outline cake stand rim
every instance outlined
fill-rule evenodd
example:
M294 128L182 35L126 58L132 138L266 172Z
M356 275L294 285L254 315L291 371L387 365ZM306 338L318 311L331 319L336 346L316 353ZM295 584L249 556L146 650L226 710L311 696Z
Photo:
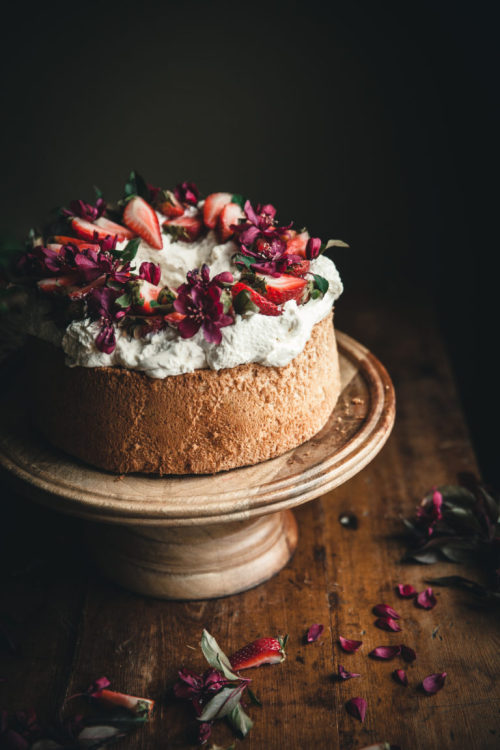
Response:
M109 492L98 495L98 502L90 500L96 493L54 480L50 481L30 471L26 463L18 463L0 446L0 466L14 478L22 493L37 501L69 514L94 521L123 524L152 524L178 526L239 521L292 508L309 501L342 484L364 468L380 451L390 435L395 420L395 396L394 387L385 366L361 343L344 333L336 331L340 355L359 366L358 371L364 378L371 396L371 407L363 421L363 426L330 456L303 471L299 468L294 472L260 485L225 492L219 488L217 496L225 498L225 504L215 512L205 498L205 508L184 505L181 514L178 506L169 511L159 504L165 502L165 497L150 501L147 507L137 500L137 494L124 497L119 492L106 502L103 497L109 498ZM128 475L127 479L156 482L182 481L189 477L149 477L145 475ZM93 475L114 476L64 456L64 460ZM242 470L238 468L208 477L211 482ZM51 446L40 435L45 450ZM310 440L319 440L317 435Z

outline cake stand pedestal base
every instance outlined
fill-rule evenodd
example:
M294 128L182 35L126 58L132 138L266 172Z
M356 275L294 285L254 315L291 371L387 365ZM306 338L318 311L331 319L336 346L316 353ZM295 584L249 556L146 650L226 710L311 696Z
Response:
M277 573L289 560L296 548L298 536L296 521L291 511L283 511L247 521L183 527L122 526L98 524L89 524L87 531L87 540L91 555L106 577L128 589L151 597L184 600L215 598L244 591L261 583Z

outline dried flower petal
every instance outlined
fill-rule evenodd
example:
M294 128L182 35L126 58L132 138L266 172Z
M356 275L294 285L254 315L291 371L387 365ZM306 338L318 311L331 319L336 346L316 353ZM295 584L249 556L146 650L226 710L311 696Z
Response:
M430 694L434 694L440 690L441 690L444 685L445 680L447 676L446 672L441 673L435 673L427 676L422 682L422 687L425 693Z
M393 676L395 680L395 681L404 686L408 686L408 679L405 671L400 669L398 669L393 671Z
M401 650L401 646L381 646L377 647L369 653L370 657L382 660L389 660L400 654Z
M397 589L399 596L403 598L412 598L417 594L417 590L410 584L398 584Z
M437 600L433 593L432 587L431 589L430 587L418 594L416 602L417 606L421 608L428 609L432 609L437 604Z
M339 680L346 680L352 678L360 677L361 675L357 673L351 673L345 670L345 668L341 665L339 665L338 670L338 676Z
M323 624L313 624L309 629L307 633L306 638L307 643L311 643L315 641L322 635L324 628Z
M349 700L345 705L347 712L354 717L358 719L362 722L364 721L367 707L367 703L364 699L359 697L356 697Z
M407 646L403 645L400 646L401 651L401 655L404 661L408 663L415 661L416 657L416 652L411 648Z
M356 652L362 645L362 641L353 640L344 638L341 636L339 636L339 642L342 648L345 652L352 653Z
M393 608L386 604L377 604L373 609L373 613L378 616L386 618L400 619L400 616Z
M401 628L397 622L393 619L389 617L380 617L374 622L375 626L381 629L389 631L397 632L401 631Z

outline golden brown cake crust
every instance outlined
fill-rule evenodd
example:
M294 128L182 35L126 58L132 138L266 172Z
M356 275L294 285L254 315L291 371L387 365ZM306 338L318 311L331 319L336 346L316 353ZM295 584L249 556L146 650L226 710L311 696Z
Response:
M39 340L33 341L34 379L34 412L36 423L45 436L58 447L92 465L118 473L142 472L160 474L211 473L257 463L282 454L309 439L324 426L341 392L337 350L331 316L316 324L302 353L284 367L269 367L256 364L247 364L218 371L206 369L162 379L153 379L143 373L116 367L89 368L65 366L63 352Z

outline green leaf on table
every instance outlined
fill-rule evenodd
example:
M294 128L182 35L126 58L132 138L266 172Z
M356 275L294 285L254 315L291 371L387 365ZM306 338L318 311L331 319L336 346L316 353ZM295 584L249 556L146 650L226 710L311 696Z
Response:
M204 707L202 713L197 717L199 721L211 721L222 718L229 715L239 703L242 693L246 686L245 682L235 687L224 687L217 693L210 700Z
M201 640L201 649L210 666L221 671L228 680L241 680L233 671L229 659L220 648L214 637L204 628Z
M228 716L228 720L236 731L240 732L244 738L253 727L253 722L249 716L245 712L240 703L239 703Z

